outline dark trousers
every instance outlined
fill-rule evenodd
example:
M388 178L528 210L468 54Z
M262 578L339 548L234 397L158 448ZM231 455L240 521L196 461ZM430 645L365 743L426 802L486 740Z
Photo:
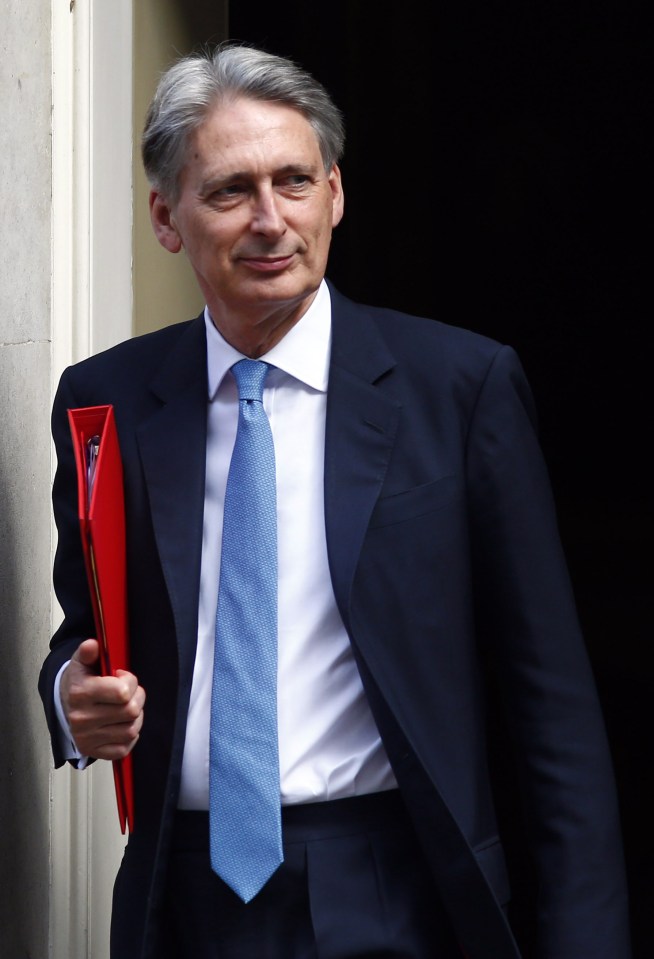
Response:
M173 922L176 959L385 959L462 959L398 791L283 808L284 862L253 901L245 905L210 869L207 813L178 812L167 884L167 918Z

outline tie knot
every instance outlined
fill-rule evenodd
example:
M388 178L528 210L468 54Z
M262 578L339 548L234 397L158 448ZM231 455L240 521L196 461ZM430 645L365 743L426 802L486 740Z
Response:
M232 372L236 381L240 400L253 400L262 401L264 382L270 368L269 364L262 361L243 359L232 366Z

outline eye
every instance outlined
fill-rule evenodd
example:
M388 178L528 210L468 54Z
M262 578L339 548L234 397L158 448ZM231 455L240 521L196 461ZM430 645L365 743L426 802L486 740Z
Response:
M279 178L276 182L276 189L291 195L302 195L309 191L313 181L310 175L303 173L287 174Z
M244 192L244 186L239 183L232 183L224 186L218 190L216 190L214 195L218 198L228 198L237 196Z
M232 181L224 184L208 192L204 201L209 205L218 209L229 208L236 204L240 203L247 191L246 185L240 181Z

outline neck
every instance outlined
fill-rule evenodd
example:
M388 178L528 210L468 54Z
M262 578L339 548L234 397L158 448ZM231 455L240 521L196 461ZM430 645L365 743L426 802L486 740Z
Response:
M212 321L225 340L239 352L252 359L257 359L268 352L281 340L306 312L315 297L315 292L311 297L292 307L279 308L271 312L270 310L244 313L226 310L223 305L214 310L209 303L209 310Z

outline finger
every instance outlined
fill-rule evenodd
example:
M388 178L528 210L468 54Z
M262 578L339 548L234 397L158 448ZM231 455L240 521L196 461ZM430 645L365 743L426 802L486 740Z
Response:
M141 715L135 722L129 723L109 725L96 729L85 734L81 733L74 738L80 752L84 755L101 759L119 759L129 754L134 747L139 738L143 720Z
M127 745L131 748L142 727L145 697L145 691L138 685L133 697L127 702L98 701L97 695L87 689L84 695L72 696L69 701L68 720L71 732L79 749L86 755L99 755L98 748L114 743ZM92 684L86 683L87 687Z
M71 664L66 686L67 698L71 708L89 708L95 705L110 705L125 706L129 704L135 696L139 688L137 678L132 674L128 674L118 677L111 676L103 677L77 670Z
M136 744L138 738L128 745L112 744L105 746L99 747L95 750L90 750L87 752L83 752L83 755L98 759L109 761L114 761L124 759L129 755Z
M92 709L75 711L71 715L69 721L70 729L79 750L85 755L101 758L116 758L116 751L126 753L131 749L139 737L144 719L144 713L140 697L136 697L126 706L95 705ZM114 750L110 757L107 749Z
M106 690L103 683L103 690L99 694L92 688L78 694L73 691L69 694L67 718L72 732L76 737L89 731L99 730L120 724L127 725L142 721L142 717L145 699L145 693L142 687L137 687L135 694L125 703L120 693L116 694Z

